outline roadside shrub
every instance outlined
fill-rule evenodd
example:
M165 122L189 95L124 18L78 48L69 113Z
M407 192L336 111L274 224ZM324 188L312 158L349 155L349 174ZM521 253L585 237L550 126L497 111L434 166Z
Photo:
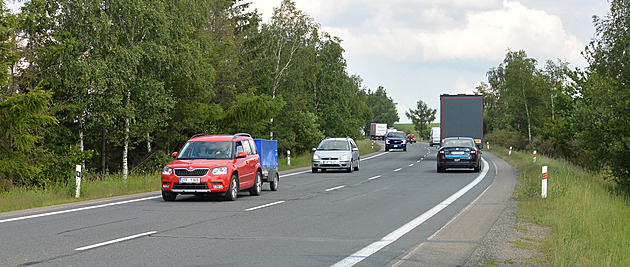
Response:
M513 149L522 150L526 148L528 143L527 138L514 131L512 131L505 129L500 129L484 135L484 139L492 144L499 145L505 147L513 147Z

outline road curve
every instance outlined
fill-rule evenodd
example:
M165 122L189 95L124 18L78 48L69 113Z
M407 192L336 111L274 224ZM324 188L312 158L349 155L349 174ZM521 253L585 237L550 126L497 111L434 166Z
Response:
M512 168L489 153L483 153L487 162L482 174L460 169L437 174L435 167L435 149L421 142L409 147L407 152L398 151L382 152L363 157L360 171L351 173L339 172L311 173L309 168L282 172L279 191L264 191L260 197L241 192L237 201L227 202L215 198L187 196L180 197L174 202L163 202L156 192L5 213L0 214L0 266L36 265L47 266L177 265L186 266L227 265L244 266L333 266L383 266L462 265L492 226L514 186Z

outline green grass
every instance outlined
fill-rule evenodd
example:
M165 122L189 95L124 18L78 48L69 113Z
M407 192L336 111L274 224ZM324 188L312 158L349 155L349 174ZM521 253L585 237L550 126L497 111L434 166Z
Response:
M507 149L493 147L489 151L507 161L519 171L519 184L516 191L519 202L518 217L549 228L550 232L545 239L540 241L540 248L546 257L545 261L554 266L630 266L630 200L626 194L618 193L616 186L601 173L590 173L563 160L552 159L538 155L537 162L533 163L532 152L514 152L509 157ZM541 170L544 165L548 166L548 197L544 200L541 196Z
M4 212L23 209L47 206L115 196L125 195L160 190L161 183L159 173L152 174L135 174L129 175L127 180L122 179L122 175L108 175L103 178L90 178L90 174L84 174L84 178L81 182L81 195L79 199L75 198L75 192L74 180L67 185L57 185L47 186L47 189L33 189L15 188L8 192L0 193L0 212Z
M46 206L75 202L93 199L124 195L155 191L160 190L161 182L159 173L145 174L130 174L127 180L122 179L122 175L108 175L103 178L97 177L88 173L84 173L84 178L81 185L81 197L77 199L75 197L74 177L69 185L57 185L47 186L47 190L39 189L33 189L15 188L8 192L0 193L0 212L4 212ZM311 165L311 152L306 154L297 156L291 158L291 166L287 166L287 161L286 157L279 158L279 170L285 170L302 167L306 167ZM373 150L371 146L371 141L365 140L357 140L357 144L362 155L374 152L380 150L380 146L375 145Z

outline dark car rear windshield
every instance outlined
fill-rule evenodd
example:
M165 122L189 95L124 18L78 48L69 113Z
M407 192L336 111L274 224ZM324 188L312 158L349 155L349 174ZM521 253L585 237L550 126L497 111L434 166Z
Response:
M474 147L474 141L469 139L446 139L444 142L443 147Z

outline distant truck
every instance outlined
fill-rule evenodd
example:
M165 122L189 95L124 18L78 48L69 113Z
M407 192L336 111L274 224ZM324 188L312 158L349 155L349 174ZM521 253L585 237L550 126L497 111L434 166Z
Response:
M431 130L429 138L429 145L432 146L437 145L435 146L440 146L441 142L441 138L440 133L441 130L440 127L432 127Z
M253 139L258 153L260 158L260 164L262 168L262 174L263 178L262 181L269 183L271 191L276 191L278 188L279 179L278 168L278 140Z
M380 140L384 139L384 138L387 133L387 124L383 123L371 123L370 128L370 138L373 140Z
M441 140L451 137L468 137L473 138L478 148L483 148L483 95L472 95L464 94L452 95L444 94L440 96L440 136Z

